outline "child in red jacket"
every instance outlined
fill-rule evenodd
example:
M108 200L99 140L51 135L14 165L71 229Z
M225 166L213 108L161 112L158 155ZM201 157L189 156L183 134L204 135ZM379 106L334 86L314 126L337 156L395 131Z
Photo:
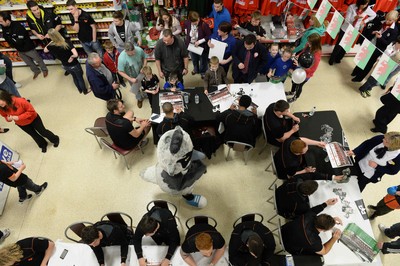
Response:
M104 55L103 60L104 65L108 68L114 77L114 80L118 81L121 86L126 87L126 86L125 82L123 78L118 72L118 58L120 54L116 48L113 45L111 41L108 40L104 42L104 47L106 51Z

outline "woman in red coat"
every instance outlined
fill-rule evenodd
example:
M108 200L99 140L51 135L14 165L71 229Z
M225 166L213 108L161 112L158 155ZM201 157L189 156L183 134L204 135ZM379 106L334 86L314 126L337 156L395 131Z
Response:
M6 91L0 90L0 115L4 117L8 122L14 121L17 126L18 126L33 138L37 144L42 150L44 154L47 150L47 146L48 144L45 138L54 144L54 147L58 147L60 141L58 136L54 134L50 131L45 128L42 121L40 117L31 104L26 99L13 96Z

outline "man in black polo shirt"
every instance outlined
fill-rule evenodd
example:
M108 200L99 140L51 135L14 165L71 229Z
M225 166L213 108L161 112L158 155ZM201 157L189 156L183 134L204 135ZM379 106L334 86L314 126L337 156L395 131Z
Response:
M173 35L171 29L165 29L163 32L163 38L159 40L156 45L154 53L156 61L156 65L159 73L159 77L168 80L169 76L172 72L176 72L178 74L178 78L183 84L183 75L186 75L188 72L188 64L189 60L188 53L187 49L182 39Z
M330 240L323 244L319 236L320 232L324 232L332 229L337 224L342 224L341 218L335 217L325 214L317 215L314 211L310 211L293 220L282 226L281 230L283 243L287 252L293 255L326 255L341 236L341 232L339 229L335 229Z
M137 226L135 233L134 240L135 251L139 262L139 266L146 266L146 260L143 256L142 245L142 240L143 236L147 236L151 237L159 246L164 243L169 246L167 253L165 257L161 262L161 266L167 266L171 264L170 261L176 249L180 244L180 237L175 218L169 210L167 209L154 206L149 212L144 215Z
M72 24L73 30L78 33L78 37L82 44L83 48L88 55L93 52L95 52L101 56L99 57L103 57L103 50L101 45L97 39L97 30L96 25L94 19L90 15L90 14L81 9L76 6L76 0L68 0L66 3L67 8L70 13L69 16Z
M125 112L125 107L121 100L116 99L112 99L107 102L107 108L109 112L106 117L106 126L109 134L115 145L123 149L131 149L135 147L140 143L142 147L147 144L148 140L143 138L148 134L151 127L151 123L148 119L144 119L135 117L133 111L129 111ZM132 124L135 120L138 124L139 122L139 127L134 128Z
M229 245L229 260L231 264L235 266L256 265L270 266L269 258L270 259L274 253L275 247L275 242L273 234L268 228L258 221L247 221L236 225L232 233Z
M211 266L215 265L224 254L225 250L225 241L221 234L212 226L208 224L204 223L200 223L192 226L187 233L184 241L181 247L181 255L184 261L190 266L196 266L196 263L190 253L200 252L203 256L207 257L211 257L214 249L216 249L215 253L209 265Z
M263 117L264 121L264 127L266 134L268 143L269 143L275 146L280 147L283 142L298 131L299 127L300 119L291 113L289 107L289 103L283 100L280 100L275 103L270 104L267 108Z

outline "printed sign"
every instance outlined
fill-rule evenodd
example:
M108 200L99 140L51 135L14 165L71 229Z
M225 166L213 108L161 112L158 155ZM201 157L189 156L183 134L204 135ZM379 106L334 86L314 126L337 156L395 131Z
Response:
M367 220L368 218L367 210L366 209L364 203L362 199L358 199L360 200L356 200L355 203L357 207L357 208L359 211L364 220Z

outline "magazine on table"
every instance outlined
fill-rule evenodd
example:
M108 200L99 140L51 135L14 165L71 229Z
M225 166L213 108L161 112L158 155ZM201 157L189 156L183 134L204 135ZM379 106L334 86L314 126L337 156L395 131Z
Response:
M174 108L174 112L177 113L178 111L176 110L179 110L184 111L183 98L181 92L160 92L159 95L160 115L164 114L162 109L162 105L166 102L170 102L173 106Z
M348 166L352 166L353 164L351 158L352 157L347 156L346 150L343 147L340 143L336 142L332 142L326 144L325 148L329 158L332 168L338 168Z
M223 111L229 109L234 100L233 96L230 93L227 87L225 87L209 93L208 94L207 96L210 101L213 107L213 112L219 111Z

